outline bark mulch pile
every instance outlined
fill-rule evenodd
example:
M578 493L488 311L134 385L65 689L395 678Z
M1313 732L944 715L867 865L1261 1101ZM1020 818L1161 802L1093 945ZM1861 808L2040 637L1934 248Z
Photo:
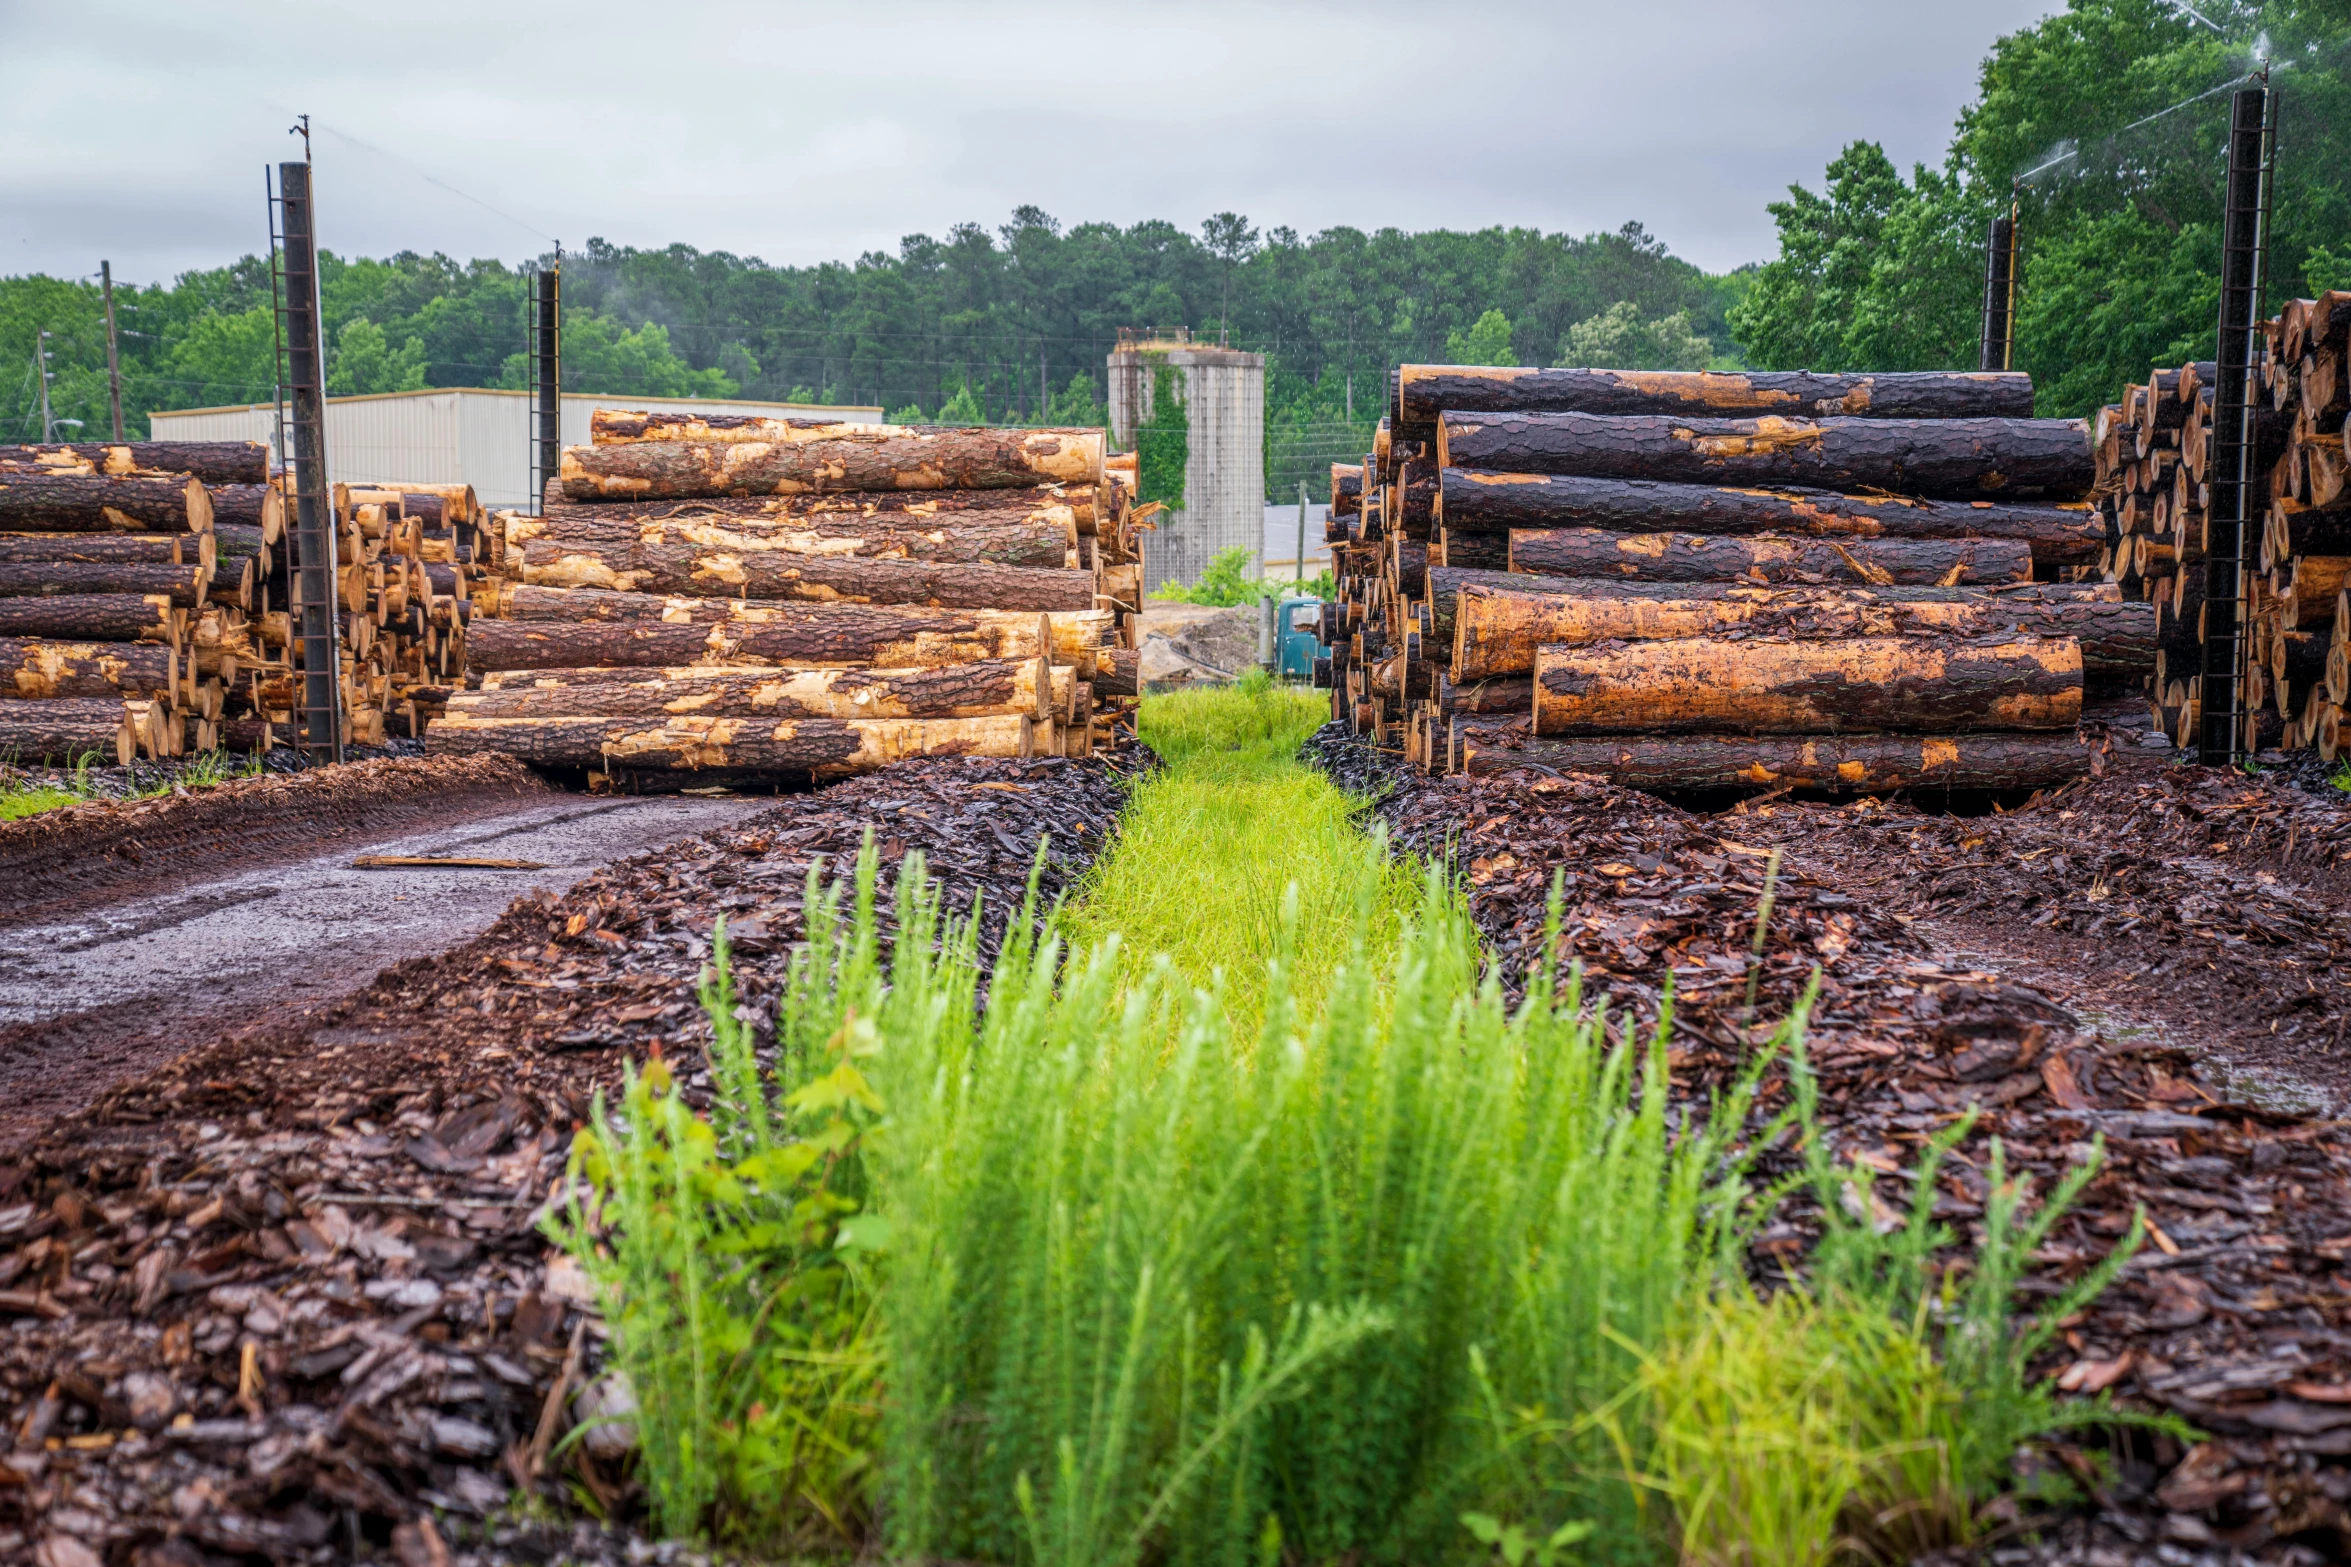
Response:
M1877 800L1839 807L1777 803L1706 817L1593 778L1526 772L1432 780L1385 767L1333 728L1309 745L1344 783L1375 793L1398 848L1451 856L1466 881L1472 914L1514 978L1539 947L1552 877L1563 878L1565 949L1584 966L1585 988L1652 1024L1671 979L1669 1056L1677 1089L1697 1096L1726 1079L1820 970L1808 1048L1840 1155L1876 1169L1884 1214L1908 1210L1907 1177L1925 1140L1972 1108L1981 1118L1941 1178L1936 1213L1965 1236L1984 1210L1990 1139L2044 1192L2102 1137L2106 1165L2041 1255L2031 1291L2049 1295L2115 1245L2143 1204L2151 1234L2120 1282L2074 1323L2047 1369L2068 1390L2178 1414L2210 1438L2194 1445L2137 1434L2116 1441L2098 1470L2080 1450L2056 1455L2095 1487L2095 1505L2038 1524L2038 1543L2012 1542L1997 1559L2096 1562L2344 1559L2351 1544L2351 1127L2231 1093L2227 1053L2207 1059L2206 1019L2240 1008L2235 1031L2274 1041L2278 1055L2331 1053L2351 1010L2341 955L2351 931L2351 797L2287 780L2175 768L2117 768L2008 814L1955 819ZM2177 1017L2179 1031L2120 1028L2080 998L2123 959L2159 977L2198 969L2201 981L2141 984L2143 1005ZM1956 948L1940 916L1960 904L2039 954L2029 976ZM1763 1249L1799 1264L1807 1241L1800 1215L1763 1235ZM1782 850L1759 958L1754 940L1773 849Z
M795 937L810 860L853 857L869 828L892 864L919 849L957 908L982 895L994 934L1022 895L1041 835L1049 835L1045 896L1079 875L1113 831L1122 791L1108 764L1059 760L916 762L785 802L738 825L609 867L558 896L522 900L483 937L444 955L389 968L368 989L307 1016L199 1049L60 1126L0 1170L0 1557L77 1567L390 1557L408 1565L471 1560L645 1560L643 1544L575 1525L518 1522L515 1491L610 1490L614 1469L552 1451L597 1385L600 1331L577 1272L549 1254L536 1226L593 1092L658 1043L692 1083L707 1028L693 997L717 914L729 917L744 1015L763 1022Z

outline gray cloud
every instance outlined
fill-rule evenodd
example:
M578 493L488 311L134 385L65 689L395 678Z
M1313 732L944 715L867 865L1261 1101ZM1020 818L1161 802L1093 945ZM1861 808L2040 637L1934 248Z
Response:
M2056 8L2055 0L1819 0L1457 5L934 3L704 7L584 0L555 12L453 0L288 5L257 0L102 0L69 7L0 1L0 272L90 273L103 255L128 279L156 279L262 248L261 165L299 152L285 126L305 108L317 124L322 239L348 255L415 249L520 259L558 238L721 248L781 263L841 259L1033 202L1066 221L1166 218L1188 227L1221 208L1297 229L1514 225L1583 232L1639 219L1685 257L1719 270L1772 252L1767 204L1859 137L1880 140L1898 163L1937 161L1992 40Z

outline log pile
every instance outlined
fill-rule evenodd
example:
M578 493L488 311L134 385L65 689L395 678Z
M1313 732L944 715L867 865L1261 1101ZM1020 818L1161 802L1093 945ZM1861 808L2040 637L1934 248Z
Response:
M2343 592L2351 573L2351 386L2351 292L2330 292L2316 300L2295 300L2262 326L2253 425L2254 495L2245 548L2246 653L2237 671L2241 711L2249 715L2248 749L2315 749L2330 763L2338 754L2345 704L2351 702L2351 602ZM2154 722L2184 748L2195 743L2202 716L2200 671L2204 668L2206 565L2214 455L2213 362L2159 370L2102 410L2096 427L2097 499L2105 541L2101 573L2130 597L2156 606L2158 652L2147 696Z
M117 764L216 749L267 749L271 727L253 716L249 696L254 672L266 663L258 630L259 587L283 552L284 507L268 476L266 448L254 443L129 442L0 447L0 760L67 766L90 757Z
M2099 473L2086 423L2031 417L2032 385L2023 374L1732 375L1405 365L1391 375L1390 408L1362 465L1335 465L1328 537L1338 560L1339 596L1324 606L1317 682L1333 689L1334 716L1430 771L1474 771L1529 760L1656 789L2036 787L2083 772L2088 757L2075 735L2085 696L2138 689L2158 657L2154 610L2096 579L2107 526L2087 500Z
M730 415L676 419L597 409L588 446L569 447L536 515L500 512L488 530L462 641L466 689L450 693L427 738L435 751L498 751L636 787L673 774L826 781L922 756L1085 756L1107 740L1134 687L1133 618L1142 594L1130 480L1104 461L1102 431L1001 428L923 430Z

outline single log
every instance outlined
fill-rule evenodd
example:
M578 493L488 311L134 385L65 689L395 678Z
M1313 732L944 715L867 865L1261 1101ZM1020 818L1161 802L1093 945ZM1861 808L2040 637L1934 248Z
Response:
M1949 733L2070 728L2079 720L2084 676L2079 644L2069 637L1922 635L1835 638L1760 636L1734 641L1706 636L1594 646L1544 645L1535 656L1533 725L1537 734L1672 733L1810 734L1858 731Z
M140 533L145 532L202 532L210 529L214 515L205 485L198 479L54 475L14 472L0 475L0 528L15 530Z
M265 720L252 718L223 719L217 726L216 735L218 748L227 752L246 755L267 752L276 741L271 724Z
M1043 659L995 660L909 670L685 667L667 669L601 668L507 672L488 676L479 691L453 693L447 710L475 717L623 717L650 724L681 716L857 719L1052 716L1053 679Z
M649 412L597 408L590 412L590 439L596 445L657 441L748 442L787 443L834 437L848 431L867 432L893 428L888 426L859 424L840 419L697 413L661 414Z
M1719 374L1700 372L1403 365L1396 376L1395 409L1400 424L1435 424L1445 412L1486 413L1573 412L1596 415L1730 416L1772 414L1809 418L1837 416L1888 419L2029 418L2033 411L2033 387L2029 374L1918 372L1835 374L1800 372Z
M1949 586L2032 579L2032 549L2022 540L1881 538L1841 540L1765 535L1729 536L1677 533L1624 534L1601 529L1520 529L1510 532L1509 563L1511 571L1574 577L1611 577L1666 582L1742 579L1758 582L1831 582Z
M258 529L266 539L274 540L283 534L283 497L276 486L263 484L223 486L209 491L214 526L239 525Z
M1115 638L1114 618L1108 610L1044 614L980 610L929 610L895 607L781 605L755 618L721 619L701 624L647 620L473 619L464 638L467 666L474 671L600 666L773 665L806 668L928 668L986 660L1032 658L1049 651L1056 664L1090 661Z
M1533 702L1533 685L1531 674L1473 680L1465 683L1457 683L1448 678L1440 678L1437 685L1436 703L1439 711L1448 714L1531 714Z
M166 565L201 563L203 542L215 535L160 534L0 533L0 563L56 563Z
M1965 734L1936 737L1873 735L1656 737L1639 735L1544 740L1526 736L1521 725L1464 723L1460 732L1463 771L1483 777L1530 765L1554 772L1599 775L1621 786L1652 791L1771 790L1792 786L1839 791L1876 791L1911 788L2024 789L2053 786L2088 774L2092 753L2075 736L2064 734Z
M0 638L0 698L46 700L63 698L150 697L170 698L174 692L173 657L170 648L150 643L106 642L61 642L27 638Z
M1455 644L1460 594L1472 585L1505 593L1594 597L1700 599L1747 599L1774 591L1771 587L1730 579L1662 585L1637 579L1609 578L1569 578L1508 572L1431 567L1429 574L1430 639L1434 649L1449 650ZM1968 602L1989 597L2005 604L2124 603L2121 586L2108 582L2052 584L2022 583L1985 587L1897 586L1869 588L1875 596L1894 602Z
M1098 516L1108 520L1112 511L1105 492L1084 484L1047 484L1004 489L962 489L677 498L548 502L539 518L517 519L526 524L543 520L552 536L562 536L558 525L599 522L652 521L694 517L764 520L772 526L818 527L811 519L894 516L943 517L966 512L1013 512L1045 521L1061 521L1065 512L1084 532L1091 532Z
M406 497L425 495L437 497L441 503L440 520L443 527L458 523L478 524L484 516L476 491L469 483L417 482L413 481L373 481L360 485L336 484L333 489L334 504L339 515L350 505L349 496L354 490L378 490Z
M35 460L85 462L100 474L114 476L169 474L189 475L208 485L266 484L268 477L268 448L263 443L236 441L214 442L144 441L123 443L67 443L0 448L0 458L12 452L31 453Z
M1509 535L1505 533L1465 533L1446 528L1439 531L1439 547L1437 552L1442 554L1444 568L1460 570L1507 570L1509 562Z
M452 712L430 726L427 736L428 751L451 754L502 752L539 765L625 771L720 771L803 774L826 779L879 768L893 761L920 756L990 756L1024 758L1034 753L1037 724L1027 716L932 720L790 720L683 717L657 726L626 718L531 717L487 718Z
M2351 555L2351 504L2320 510L2283 496L2273 499L2264 522L2265 553L2281 565L2290 555Z
M169 595L107 594L63 597L0 597L0 636L30 637L71 641L129 641L171 643L174 610Z
M1444 467L1717 485L1799 485L1838 490L1870 489L1957 499L2045 496L2072 498L2088 492L2095 479L2089 427L2081 420L1985 419L1729 419L1619 418L1565 412L1561 414L1449 415L1439 424L1438 463Z
M1139 668L1140 652L1130 647L1106 648L1099 655L1095 673L1092 678L1092 689L1097 697L1137 697L1140 693Z
M247 559L261 560L269 546L261 528L249 526L217 524L209 536L215 544L215 565Z
M2087 506L2012 506L1993 503L1953 503L1887 495L1856 496L1816 490L1743 489L1649 481L1446 469L1438 505L1449 543L1455 533L1499 533L1538 528L1594 528L1633 533L1673 531L1719 535L1783 534L1816 536L2019 540L2031 546L2036 563L2055 566L2093 562L2105 539L2099 514Z
M125 703L120 697L89 697L38 701L0 701L0 758L19 766L40 765L71 766L86 758L123 764L132 759Z
M775 494L877 490L1002 489L1048 483L1101 484L1103 439L1101 430L943 429L918 433L887 426L879 432L792 443L654 442L565 448L562 459L562 488L569 499Z
M1329 514L1334 517L1343 517L1360 513L1363 492L1364 468L1359 464L1333 464L1331 468L1332 501Z
M98 595L165 596L175 607L192 608L202 599L210 571L199 563L176 565L44 561L12 563L0 562L0 598L63 597Z
M536 539L525 547L522 576L528 585L719 597L1017 610L1075 610L1092 608L1097 591L1093 572L791 554L782 552L707 548L690 544L603 546Z
M919 560L940 563L984 563L1059 570L1075 568L1078 534L1073 520L1033 520L1027 512L969 512L925 520L898 514L870 518L850 516L805 519L815 526L779 528L739 526L735 519L690 517L611 524L554 523L524 537L525 548L544 542L605 549L641 544L733 551L756 550L808 555ZM510 530L509 548L518 541Z

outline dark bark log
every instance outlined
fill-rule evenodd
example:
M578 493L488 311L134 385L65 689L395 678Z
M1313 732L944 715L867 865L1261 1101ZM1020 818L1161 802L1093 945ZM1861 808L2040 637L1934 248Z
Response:
M2071 637L1918 635L1816 639L1765 636L1736 640L1713 636L1586 646L1544 645L1536 655L1534 671L1535 732L1539 734L1685 733L1800 734L1882 731L1945 734L1990 730L2070 729L2079 719L2083 687L2081 649Z
M1670 582L1740 579L1775 583L1824 582L1860 584L1959 585L2032 580L2031 546L2020 540L1958 539L1827 539L1765 535L1729 536L1677 533L1624 534L1601 529L1521 529L1510 533L1509 565L1516 572Z
M453 712L430 726L427 750L450 754L501 752L541 765L624 771L706 771L802 774L825 779L875 769L906 757L968 755L1024 757L1032 754L1037 726L1028 718L857 721L726 719L681 719L654 727L632 719L572 718L477 718Z
M545 543L606 549L642 544L879 559L905 559L944 563L984 563L1056 570L1073 569L1078 535L1073 521L1036 519L1020 511L963 513L926 519L897 514L868 518L845 516L802 519L810 526L747 526L739 519L702 516L643 522L586 523L565 519L522 537L526 548ZM518 539L509 532L510 548Z
M1360 509L1363 492L1364 469L1361 464L1333 464L1331 468L1332 498L1330 511L1333 518L1358 514Z
M2104 541L2099 514L2088 507L1939 502L1894 496L1850 496L1827 491L1746 489L1659 482L1446 469L1439 511L1448 539L1458 534L1568 527L1594 528L1633 533L1672 531L1737 536L1765 533L1815 536L2021 540L2031 546L2036 564L2059 566L2091 563Z
M624 444L649 441L755 442L786 443L826 437L837 433L852 422L834 418L688 413L668 414L601 408L591 410L590 431L592 444Z
M266 484L268 447L256 442L204 442L148 441L122 443L68 443L0 448L0 458L18 451L37 455L66 454L90 464L101 474L120 476L137 473L190 475L208 485Z
M565 448L562 461L564 494L572 500L893 490L1000 489L1050 483L1101 484L1103 435L1100 431L983 429L901 430L787 444L658 442Z
M216 552L216 565L247 559L259 560L267 549L261 528L239 525L224 526L216 524L213 534Z
M1394 544L1395 578L1398 590L1410 600L1426 597L1430 549L1427 545L1400 539Z
M41 700L130 696L169 698L173 690L171 649L160 645L127 642L79 643L12 637L0 639L0 698Z
M2281 630L2272 638L2267 661L2271 675L2298 695L2309 686L2325 679L2332 637L2329 631Z
M255 484L223 486L209 491L214 526L237 525L259 529L266 537L274 540L283 533L283 496L274 485Z
M1012 488L923 490L638 500L552 501L541 512L551 536L562 536L557 525L653 521L692 517L724 517L765 521L774 526L816 526L807 519L911 516L942 518L966 512L1014 512L1043 521L1061 521L1064 513L1084 531L1093 531L1102 495L1093 485L1055 484Z
M164 565L200 563L201 535L183 534L0 533L0 563L55 562L59 563Z
M2050 787L2088 774L2092 753L2075 736L2064 734L1967 734L1944 737L1871 736L1689 737L1612 736L1583 739L1536 739L1526 734L1524 723L1490 722L1460 726L1464 771L1486 776L1530 765L1556 772L1594 774L1626 787L1661 792L1777 789L1789 785L1843 792L1920 788L2005 790Z
M1444 527L1440 532L1439 541L1445 569L1502 571L1509 567L1509 534L1464 532Z
M1917 372L1844 374L1793 372L1727 374L1606 370L1404 365L1397 375L1396 408L1399 423L1421 425L1437 422L1445 412L1484 413L1574 412L1594 415L1716 417L1768 414L1808 418L1838 416L1888 419L2027 418L2033 414L2033 388L2029 374Z
M2317 510L2287 498L2273 500L2265 521L2265 543L2272 558L2281 562L2288 556L2308 554L2331 555L2351 554L2351 505Z
M120 699L85 698L48 701L0 701L0 757L18 766L43 765L70 766L87 757L103 765L127 763L130 759L125 741L125 708Z
M96 595L164 596L176 607L192 608L201 600L208 573L201 565L48 562L0 563L0 598L73 597Z
M277 738L270 723L265 720L253 718L223 719L216 728L219 749L233 754L246 755L269 750Z
M847 557L808 556L769 551L735 551L669 544L613 547L537 540L525 546L523 576L529 585L717 597L1018 610L1078 610L1093 607L1097 581L1091 572Z
M211 504L203 483L193 478L133 478L19 473L0 474L0 528L15 531L129 532L202 532L212 524Z
M1437 687L1436 703L1440 712L1446 714L1531 714L1533 703L1533 684L1531 675L1497 677L1460 683L1440 677Z
M1093 689L1098 697L1135 697L1139 695L1139 650L1122 647L1107 649L1097 665L1097 671L1092 678Z
M1615 418L1569 413L1450 416L1440 424L1440 465L1516 474L1541 473L1714 485L1796 485L1836 490L1876 490L1965 500L2028 496L2071 498L2088 492L2095 478L2088 426L2080 420L1982 419L1960 420Z
M517 672L490 676L479 691L455 693L447 711L474 717L622 717L648 728L678 717L818 718L849 719L1048 716L1053 681L1042 659L984 661L916 670L733 668L591 668Z
M1739 646L1756 641L1877 637L1981 638L2005 635L2072 638L2080 642L2083 669L2104 679L2135 678L2153 672L2156 616L2150 603L2109 601L2037 602L1981 594L1921 600L1897 590L1762 587L1709 598L1590 596L1471 585L1460 591L1451 661L1452 677L1465 681L1523 673L1537 667L1538 649L1548 644L1585 645L1614 640L1665 640L1704 637Z
M0 635L72 641L130 641L168 643L171 639L172 607L168 597L121 594L71 597L0 598Z
M756 618L719 619L699 624L650 620L474 619L466 631L466 663L474 671L601 666L774 665L801 667L927 668L993 659L1032 658L1049 649L1056 663L1091 662L1113 637L1112 616L1102 610L1048 615L980 610L930 610L896 607L780 605L762 609Z

